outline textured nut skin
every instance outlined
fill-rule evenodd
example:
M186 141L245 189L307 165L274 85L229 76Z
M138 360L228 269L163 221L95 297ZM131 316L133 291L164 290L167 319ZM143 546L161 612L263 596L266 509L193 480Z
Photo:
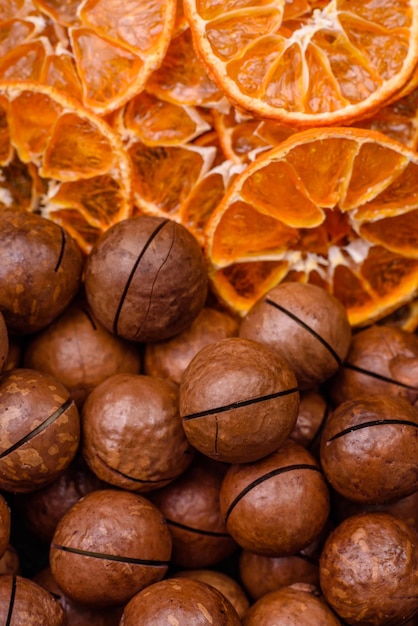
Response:
M242 619L248 610L250 605L247 595L239 583L232 577L220 571L208 569L200 569L198 570L188 570L180 571L175 573L175 578L190 578L211 585L225 596L231 603L237 612L238 616Z
M201 452L212 459L229 463L240 463L258 460L276 450L288 437L295 424L299 408L299 393L295 376L284 358L267 347L256 342L233 336L211 344L202 349L192 360L182 376L180 387L180 410L186 435L191 444Z
M413 333L387 325L373 325L353 335L349 351L342 366L327 385L327 395L335 406L364 393L379 394L387 394L404 397L412 404L418 403L418 336Z
M301 444L309 450L316 456L319 454L319 446L322 430L328 415L330 408L327 400L322 393L315 390L308 390L300 392L300 408L294 428L290 434L290 438L297 443Z
M103 382L94 389L86 400L82 410L83 454L86 461L94 473L103 480L118 487L133 491L147 492L166 485L183 473L193 460L194 452L185 435L178 410L178 386L171 381L144 375L124 374L116 374Z
M0 413L2 417L0 424L0 488L8 491L24 493L40 488L53 481L66 469L76 454L80 438L80 420L78 411L66 388L54 378L35 370L24 368L18 368L3 373L0 382Z
M10 346L9 345L9 341L8 332L3 314L0 311L0 372L5 368L9 353Z
M137 346L119 338L105 329L94 316L86 304L78 302L68 306L64 312L45 329L30 340L25 350L23 363L24 367L33 368L51 375L61 381L70 392L80 410L87 396L98 384L112 375L124 372L136 374L140 372L141 364L140 354Z
M284 587L269 593L253 604L243 621L243 626L271 626L276 623L282 626L310 626L314 625L329 626L339 626L341 623L323 600L323 599L309 590L309 586L297 585Z
M118 489L105 489L92 492L81 499L65 514L58 524L50 548L50 567L55 580L64 593L74 601L97 607L122 605L146 586L162 579L166 573L171 553L172 543L170 533L161 512L147 499L140 495Z
M345 357L350 346L351 329L345 308L335 297L316 285L294 282L279 284L253 305L241 323L239 336L261 342L276 350L286 358L294 371L301 389L309 389L324 382L334 374Z
M110 331L129 340L141 342L165 340L185 330L205 304L208 288L207 270L201 249L197 241L185 227L170 220L147 215L122 221L108 229L98 240L87 259L85 274L85 285L88 302L100 322Z
M4 555L9 546L11 530L11 515L8 503L4 497L0 494L0 558Z
M207 626L211 624L218 626L241 626L241 621L232 605L221 593L211 586L195 580L180 578L171 578L159 582L138 593L126 606L119 626L157 626L168 625Z
M205 346L225 338L238 335L239 322L228 313L209 307L204 307L186 330L169 340L156 343L150 343L146 345L144 355L144 372L150 375L168 378L179 384L184 371L194 356Z
M367 504L354 502L345 498L336 492L334 492L332 497L333 505L333 514L337 523L341 522L349 516L365 512L386 512L402 519L412 526L418 534L418 490L410 495L388 503L374 504Z
M254 463L231 465L225 475L220 492L220 506L228 531L242 548L268 556L284 556L293 554L304 548L320 534L327 521L330 510L329 492L327 484L316 460L304 447L288 440L278 451Z
M47 544L51 541L57 525L66 512L82 497L95 490L103 488L103 483L88 467L84 461L82 456L78 454L64 472L52 483L31 493L17 494L14 500L14 504L20 511L27 527L35 537Z
M33 581L45 589L54 596L64 610L67 619L66 626L119 626L119 622L123 611L123 607L107 607L104 609L99 609L78 604L66 596L59 587L56 582L49 567L45 567L34 576Z
M20 573L20 558L18 553L16 549L9 543L3 555L0 559L0 575L6 574L10 574L12 575Z
M5 574L0 577L0 623L9 626L19 626L23 625L38 626L67 626L65 614L62 608L52 595L39 585L31 580L24 577Z
M382 394L378 396L372 395L362 395L341 404L329 415L322 434L320 454L321 464L328 481L337 492L350 500L371 504L381 503L404 497L418 490L418 410L404 398Z
M9 331L27 334L35 332L45 327L62 312L76 294L81 284L81 275L83 267L83 255L75 240L58 225L36 214L5 209L0 210L0 254L2 261L0 268L0 309L4 316Z
M172 562L179 567L196 568L208 567L218 563L233 553L237 546L227 530L221 515L219 504L219 497L220 489L225 470L222 466L218 469L210 461L197 459L190 468L174 482L164 488L158 490L151 495L152 500L163 514L167 521L173 540Z
M352 516L341 523L331 532L325 543L320 559L320 583L323 594L328 603L347 624L367 626L394 626L413 616L418 610L418 535L406 522L389 514L383 513L365 513Z
M257 600L269 592L274 591L282 587L291 585L295 583L305 583L319 587L319 562L310 558L301 551L297 554L281 557L270 557L250 552L246 550L242 550L239 560L239 566L240 578L246 590L253 599Z

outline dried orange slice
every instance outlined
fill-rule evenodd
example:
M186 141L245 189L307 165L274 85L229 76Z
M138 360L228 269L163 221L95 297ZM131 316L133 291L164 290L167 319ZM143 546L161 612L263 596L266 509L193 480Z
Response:
M404 0L395 2L354 0L300 0L296 2L255 0L184 0L184 11L192 30L195 47L206 65L211 76L234 104L256 115L280 120L284 123L297 126L310 126L347 124L377 109L403 89L410 80L416 68L418 59L418 0Z
M124 2L117 0L85 0L79 5L78 14L82 25L70 27L69 33L76 64L83 88L83 101L85 106L100 114L106 113L124 104L131 97L141 91L151 73L161 65L170 42L175 23L176 13L176 0L131 0Z
M399 143L378 132L364 129L335 127L327 129L311 129L294 134L277 147L262 154L237 177L207 223L205 249L214 291L229 308L242 315L271 287L285 280L308 281L322 285L340 299L346 308L352 325L361 325L383 317L412 299L418 292L418 154Z
M100 115L104 115L118 108L142 90L150 74L160 66L168 48L175 25L176 9L176 0L130 0L127 4L115 0L70 0L63 2L51 0L21 0L13 15L13 6L0 12L0 50L5 52L0 59L0 80L30 80L59 88L67 95L80 98L85 107Z
M66 226L77 236L77 220L69 224L75 211L90 229L83 226L83 231L89 230L89 238L82 234L76 237L86 252L91 248L93 231L97 236L111 225L132 214L131 165L119 136L99 117L85 110L74 100L65 97L58 91L50 87L22 82L1 82L0 87L0 118L2 122L0 135L3 175L0 185L0 199L4 206L13 206L16 181L4 174L12 167L16 169L18 163L22 163L20 180L33 181L31 191L26 191L27 201L27 210L36 210Z
M194 50L191 32L189 27L172 39L160 68L151 74L146 86L148 91L161 99L177 104L182 105L219 108L226 111L229 107L223 92L209 77L204 66Z
M418 148L418 87L410 93L393 103L383 107L376 112L370 119L364 120L354 125L363 128L368 128L379 131L392 138L415 150Z
M149 146L186 144L212 128L204 118L197 108L183 105L179 105L164 101L144 90L134 97L114 115L111 123L119 133L122 138L127 145L138 140Z
M179 213L181 206L196 185L212 167L215 156L215 149L210 146L201 147L190 144L171 146L147 146L141 142L131 142L128 152L133 166L133 190L135 207L140 212L147 214L170 218L179 221Z

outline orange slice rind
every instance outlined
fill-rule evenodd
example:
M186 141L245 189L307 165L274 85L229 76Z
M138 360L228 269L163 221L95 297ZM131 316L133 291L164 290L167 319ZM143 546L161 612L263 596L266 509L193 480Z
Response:
M277 147L262 154L237 177L210 218L205 229L205 250L214 291L229 308L242 315L271 287L284 280L298 280L314 282L322 285L344 302L352 325L360 325L382 317L413 298L418 289L418 154L380 133L364 129L335 127L331 129L311 129L294 134Z
M222 3L211 0L184 0L184 11L193 32L194 45L213 79L234 104L255 115L275 119L294 126L333 126L350 123L372 112L397 95L410 81L417 67L418 55L418 1L414 0L398 3L377 2L366 3L361 0L331 0L327 2L268 2L264 0L228 0Z

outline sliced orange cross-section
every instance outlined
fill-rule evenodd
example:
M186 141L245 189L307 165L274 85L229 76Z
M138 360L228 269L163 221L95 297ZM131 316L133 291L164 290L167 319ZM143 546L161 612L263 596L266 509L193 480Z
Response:
M55 0L21 0L18 7L0 11L0 80L31 80L59 88L67 95L77 96L87 108L103 116L126 103L130 98L141 91L151 73L160 66L169 45L175 24L176 10L176 0L130 0L123 2L116 0L68 0L62 3Z
M279 282L287 280L307 281L322 285L342 301L353 325L362 325L381 318L412 299L418 293L418 154L412 150L378 132L364 129L335 127L331 129L311 129L294 134L277 147L262 154L237 177L207 223L205 248L213 289L224 303L243 316L260 296Z
M184 0L184 9L193 33L194 45L216 83L236 105L259 116L276 119L298 127L346 124L369 113L395 97L411 80L417 65L418 55L418 0L406 0L391 2L380 0L369 2L362 0L272 0Z
M0 203L4 206L12 206L17 180L7 176L8 171L16 171L20 162L20 180L25 181L25 189L32 180L32 188L25 192L27 210L36 210L66 226L77 239L87 253L95 238L111 225L132 214L131 165L118 135L99 117L87 111L76 102L50 87L21 82L2 82L0 86L0 117L2 121L0 137L3 174L0 184Z

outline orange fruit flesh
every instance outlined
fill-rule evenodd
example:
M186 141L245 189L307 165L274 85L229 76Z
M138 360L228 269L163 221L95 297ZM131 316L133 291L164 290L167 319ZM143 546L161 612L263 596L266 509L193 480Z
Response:
M359 325L384 315L411 299L418 287L418 156L412 151L376 132L351 128L333 128L296 133L278 147L259 156L235 181L211 217L206 228L206 251L215 290L223 302L233 302L242 315L267 289L283 280L302 280L323 284L345 304L352 325Z
M284 2L269 3L264 0L230 0L221 3L210 0L184 0L185 13L193 32L195 46L217 83L235 104L254 114L301 126L335 125L349 123L377 109L398 93L413 76L418 60L418 15L414 1L402 3L365 3L360 0L340 0L333 2Z
M52 88L32 84L13 82L4 82L0 84L1 153L3 168L3 179L1 183L1 201L4 206L11 206L15 200L17 185L12 177L4 174L20 168L20 180L25 182L25 207L29 210L36 209L67 226L76 236L77 230L76 224L84 220L86 225L76 237L85 251L89 250L92 230L98 235L112 224L132 214L131 166L118 135L104 122Z

